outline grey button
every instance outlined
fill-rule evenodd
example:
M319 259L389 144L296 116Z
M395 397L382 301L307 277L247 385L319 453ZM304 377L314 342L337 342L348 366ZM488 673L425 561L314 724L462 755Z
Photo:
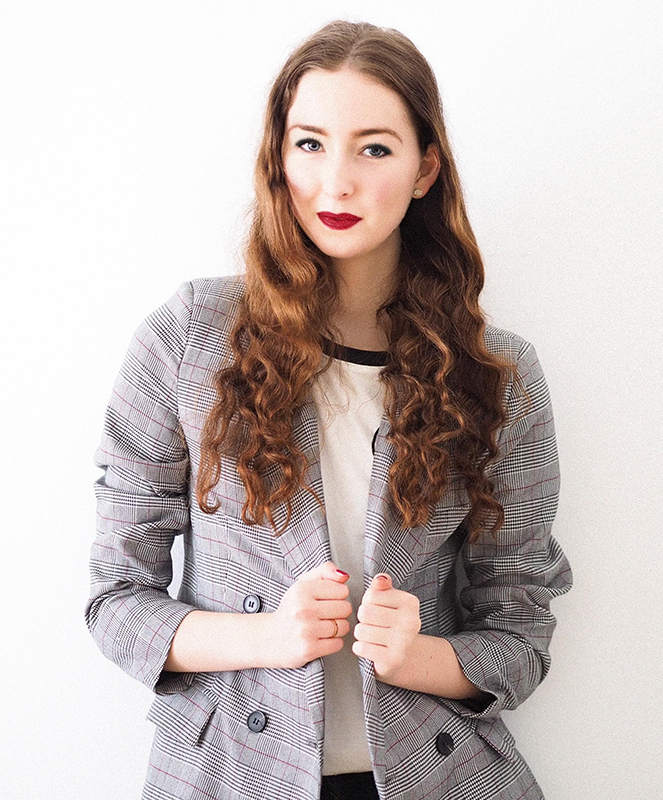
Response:
M440 732L436 738L436 749L441 755L445 757L451 754L455 746L454 740L451 735L445 732Z
M258 595L250 594L244 597L243 604L243 608L245 613L256 613L260 611L261 607L261 601Z
M250 730L254 732L261 732L266 725L267 719L264 713L258 710L251 713L247 720L247 724Z

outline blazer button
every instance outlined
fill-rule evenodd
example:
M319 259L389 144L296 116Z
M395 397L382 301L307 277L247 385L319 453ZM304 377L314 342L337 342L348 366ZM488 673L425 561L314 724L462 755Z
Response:
M451 735L445 732L440 732L436 738L436 749L444 757L450 755L454 748L455 744Z
M261 601L258 595L253 594L249 594L244 598L243 603L243 608L245 613L256 613L260 611L261 607Z
M261 732L265 728L267 720L266 715L262 712L258 710L251 713L247 720L247 724L249 729L254 732Z

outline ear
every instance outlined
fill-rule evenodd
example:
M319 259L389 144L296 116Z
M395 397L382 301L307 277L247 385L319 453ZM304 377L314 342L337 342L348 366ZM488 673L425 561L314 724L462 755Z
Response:
M439 173L441 166L441 161L439 151L436 144L429 144L421 162L420 168L413 189L421 190L422 194L417 196L423 197L434 183Z

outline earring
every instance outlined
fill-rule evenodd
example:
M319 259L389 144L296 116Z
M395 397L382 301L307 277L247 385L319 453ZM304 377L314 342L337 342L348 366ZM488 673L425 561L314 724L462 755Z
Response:
M414 190L413 195L416 198L421 198L423 194L423 190L418 188Z

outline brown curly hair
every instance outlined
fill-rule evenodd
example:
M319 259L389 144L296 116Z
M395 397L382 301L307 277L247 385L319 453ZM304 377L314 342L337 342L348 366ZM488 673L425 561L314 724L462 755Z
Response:
M371 77L396 92L409 108L422 154L432 142L440 151L441 169L435 182L423 199L411 203L400 227L402 244L395 294L378 309L378 320L388 332L388 362L379 376L385 387L385 407L396 457L389 473L390 495L406 526L423 525L450 485L452 471L463 482L471 504L466 526L473 536L486 529L496 532L503 525L503 512L485 468L497 455L496 434L505 420L503 393L513 367L489 351L484 342L485 321L478 300L484 281L482 260L467 217L460 182L448 142L436 80L426 60L409 39L397 31L362 23L335 21L311 36L292 53L274 82L268 99L262 140L255 169L256 196L245 255L246 289L232 338L233 361L214 376L219 398L206 420L202 436L202 458L195 491L202 510L214 514L219 504L211 504L208 496L220 478L222 454L233 457L247 494L241 517L246 524L262 524L265 515L278 535L271 509L285 502L287 527L294 493L302 488L316 495L306 482L307 458L293 439L293 412L305 403L313 381L321 371L323 336L334 339L338 333L329 319L338 297L338 286L329 258L312 243L294 218L281 155L287 114L302 76L311 69L337 70L347 66Z

